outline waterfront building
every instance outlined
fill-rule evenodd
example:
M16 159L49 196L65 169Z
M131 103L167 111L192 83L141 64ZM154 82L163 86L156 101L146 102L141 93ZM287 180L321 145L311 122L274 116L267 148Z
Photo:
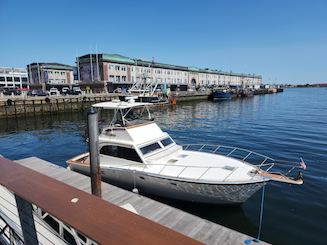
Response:
M29 80L32 87L36 87L38 86L44 89L52 86L54 87L71 86L73 83L74 85L73 67L68 65L57 63L32 63L27 65L27 68Z
M0 87L8 87L27 88L28 86L28 77L27 70L23 68L4 67L0 67Z
M228 85L239 86L251 86L260 85L262 82L262 77L258 75L229 72L225 72L220 70L202 69L194 67L180 66L155 62L156 61L148 61L140 59L134 59L117 54L88 54L77 58L77 65L82 83L91 84L111 84L115 87L126 87L130 86L137 81L141 81L145 75L148 79L157 82L162 85L165 84L173 90L177 88L181 90L185 90L189 87Z

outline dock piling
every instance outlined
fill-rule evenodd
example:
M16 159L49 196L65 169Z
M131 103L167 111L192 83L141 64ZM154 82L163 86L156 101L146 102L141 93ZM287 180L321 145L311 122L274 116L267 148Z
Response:
M95 108L91 107L87 113L88 117L88 126L89 142L90 162L90 166L91 184L92 194L101 197L101 180L100 171L99 156L98 135L98 114Z

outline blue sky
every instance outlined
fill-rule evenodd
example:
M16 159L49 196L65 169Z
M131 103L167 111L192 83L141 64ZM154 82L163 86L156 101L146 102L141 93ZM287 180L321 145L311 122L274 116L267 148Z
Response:
M79 55L94 52L97 44L98 52L117 53L135 58L154 59L159 62L238 72L261 74L266 83L279 82L298 83L327 81L327 1L319 0L283 0L269 0L210 1L206 0L192 1L177 0L147 1L100 1L94 0L64 1L60 0L46 1L30 1L0 0L0 66L24 67L31 62L58 62L73 65L77 50Z

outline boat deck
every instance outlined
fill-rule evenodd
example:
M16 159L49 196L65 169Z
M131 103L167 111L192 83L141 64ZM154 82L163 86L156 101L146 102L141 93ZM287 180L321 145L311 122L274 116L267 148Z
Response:
M102 199L131 211L185 235L206 244L244 244L244 241L252 238L246 235L185 212L137 194L128 191L103 182L102 183ZM35 157L31 157L26 159L18 160L17 162L29 168L65 183L81 190L91 193L91 187L89 177L83 175ZM268 243L262 242L260 244L266 244Z

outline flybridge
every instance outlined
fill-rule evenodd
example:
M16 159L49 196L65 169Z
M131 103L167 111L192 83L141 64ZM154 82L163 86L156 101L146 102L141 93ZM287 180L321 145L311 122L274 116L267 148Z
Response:
M141 107L146 106L151 104L149 103L145 103L129 101L128 102L124 101L116 100L112 100L114 101L107 102L103 102L92 105L94 107L106 109L112 109L110 110L117 109L126 109L138 107Z
M128 101L113 100L115 101L98 103L93 105L93 107L105 109L115 111L111 122L108 128L119 127L125 127L138 124L144 123L146 121L152 120L151 114L148 108L149 103L136 102L132 99Z

